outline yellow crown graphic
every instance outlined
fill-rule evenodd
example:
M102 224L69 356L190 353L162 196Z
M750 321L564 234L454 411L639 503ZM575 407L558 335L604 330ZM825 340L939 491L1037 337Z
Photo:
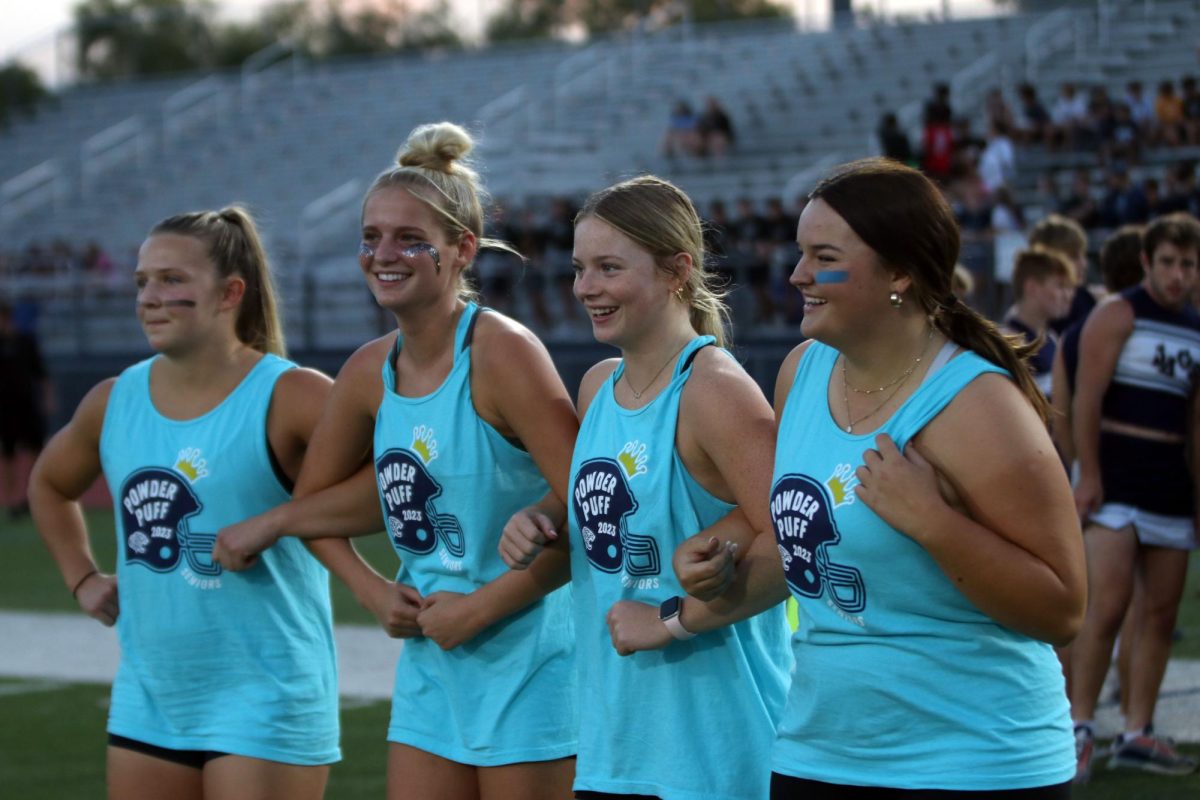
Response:
M412 448L421 458L427 464L438 457L437 443L433 429L420 424L413 429L413 439Z
M647 472L646 462L648 457L646 453L646 445L637 440L626 443L618 455L617 460L627 477L631 479L636 476Z
M207 462L202 456L200 450L196 448L188 448L181 451L178 455L175 468L193 483L208 475Z
M831 476L826 480L826 486L830 491L834 507L854 503L856 496L853 491L859 482L851 464L838 464Z

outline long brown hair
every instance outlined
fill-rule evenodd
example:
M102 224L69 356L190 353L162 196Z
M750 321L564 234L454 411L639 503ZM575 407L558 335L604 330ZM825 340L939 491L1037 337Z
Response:
M246 288L235 320L235 332L238 340L260 352L286 356L286 347L270 265L253 217L242 206L232 205L216 211L210 210L185 213L165 218L152 228L149 234L170 233L194 237L207 244L209 256L221 277L240 276L245 282Z
M1049 419L1049 406L1025 363L1041 343L1025 344L1020 336L1008 336L953 294L951 282L960 247L959 228L952 211L937 187L920 172L889 159L871 158L840 165L818 183L809 198L824 200L887 265L911 278L910 297L948 339L1008 371L1044 421Z

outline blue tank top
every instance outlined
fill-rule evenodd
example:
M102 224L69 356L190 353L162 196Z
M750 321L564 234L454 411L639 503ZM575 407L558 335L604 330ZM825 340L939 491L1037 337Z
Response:
M1189 395L1200 366L1200 315L1190 307L1178 312L1166 309L1153 300L1145 288L1140 285L1122 292L1121 296L1132 306L1135 316L1134 329L1121 350L1112 380L1102 402L1102 418L1184 436L1188 430Z
M512 444L476 413L471 392L471 333L480 310L472 303L463 310L456 329L453 367L440 388L421 398L396 394L395 358L403 344L399 337L383 370L384 394L375 420L374 455L377 481L387 533L401 561L396 581L413 586L424 596L440 591L470 593L509 571L497 552L502 529L513 513L540 500L550 489L528 452ZM466 643L447 652L425 638L406 639L397 665L389 739L464 764L488 766L571 757L576 751L577 719L570 589L565 586L488 629Z
M122 656L113 687L108 729L113 734L172 749L211 750L305 766L338 760L337 680L327 573L299 540L285 536L261 554L258 564L244 572L226 572L210 558L217 530L258 514L290 499L273 466L267 436L267 416L277 378L295 365L268 353L215 409L191 420L171 420L158 413L151 400L149 382L153 358L124 370L111 390L99 443L103 470L113 494L118 552L117 570L121 609L117 624Z
M682 592L670 562L678 544L723 517L733 507L711 495L689 475L675 447L679 404L695 352L715 341L710 335L694 339L679 355L670 384L646 406L631 410L618 405L613 392L625 365L620 365L598 391L583 420L572 461L569 512L581 697L580 744L574 789L613 793L654 795L665 800L733 799L766 800L770 786L765 760L786 691L788 630L783 604L757 617L657 650L621 657L613 650L605 616L619 599L655 605Z
M797 667L771 762L774 772L837 784L982 791L1050 785L1071 779L1074 771L1073 738L1061 671L1052 647L998 625L963 596L922 547L887 524L855 496L856 470L879 433L888 433L901 449L978 374L1003 371L972 353L961 353L931 375L880 429L863 435L844 432L828 411L828 385L839 352L815 341L802 356L781 420L770 509L788 584L801 608L800 625L792 641Z

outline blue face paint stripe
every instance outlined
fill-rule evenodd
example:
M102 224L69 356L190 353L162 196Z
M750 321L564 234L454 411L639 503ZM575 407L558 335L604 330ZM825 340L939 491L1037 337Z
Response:
M848 281L849 275L848 270L839 270L832 269L819 271L815 275L814 281L818 284L843 283Z

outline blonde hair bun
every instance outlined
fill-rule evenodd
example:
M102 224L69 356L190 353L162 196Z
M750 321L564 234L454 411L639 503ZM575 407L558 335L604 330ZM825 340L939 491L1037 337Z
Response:
M448 174L455 174L464 168L455 166L457 162L463 162L474 146L474 141L469 133L461 126L448 122L440 122L420 126L414 129L397 155L397 162L402 167L416 167Z

